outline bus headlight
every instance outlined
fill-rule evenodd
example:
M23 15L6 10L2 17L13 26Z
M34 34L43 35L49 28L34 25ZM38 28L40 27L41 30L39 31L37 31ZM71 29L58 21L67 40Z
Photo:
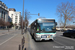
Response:
M36 37L40 37L41 36L36 34Z
M56 37L56 34L54 34L53 37Z

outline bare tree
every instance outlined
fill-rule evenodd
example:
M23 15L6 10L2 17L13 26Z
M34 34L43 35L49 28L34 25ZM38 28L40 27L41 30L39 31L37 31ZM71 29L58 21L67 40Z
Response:
M2 18L0 18L0 26L3 26L3 30L5 25L5 20Z
M66 2L68 3L60 3L62 4L58 5L57 10L57 15L58 13L59 17L62 17L60 18L64 21L62 21L64 26L64 30L66 26L66 23L70 21L75 18L75 7L73 3Z
M0 26L3 26L3 29L4 29L4 26L9 26L12 25L9 22L5 22L5 20L3 18L0 19ZM10 29L8 28L8 29ZM10 31L8 30L8 31Z
M25 11L25 27L27 27L29 23L29 18L32 17L28 14L31 13L26 10Z
M25 21L23 19L23 27L25 27ZM21 20L19 25L21 26L22 29L22 23L21 25L22 21Z
M8 33L9 31L9 26L11 25L8 21L7 23L6 21L5 26L8 26Z
M1 18L0 20L0 25L1 27L3 22Z

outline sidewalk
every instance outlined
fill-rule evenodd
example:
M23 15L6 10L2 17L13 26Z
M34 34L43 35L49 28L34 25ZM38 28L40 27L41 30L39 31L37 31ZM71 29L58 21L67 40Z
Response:
M19 50L19 44L21 44L21 40L22 38L21 34L17 34L19 35L15 35L15 37L14 37L2 45L0 46L0 50Z
M25 32L25 46L26 50L30 50L30 39L29 34L30 34L28 30L26 34Z
M19 34L14 34L14 37L11 37L10 40L9 40L3 44L1 45L0 46L0 50L19 50L19 45L21 45L21 41L23 37L23 35ZM29 47L30 44L29 43L30 39L29 36L29 32L28 32L24 34L25 38L25 44L24 48L26 48L26 50L29 50L30 45ZM19 30L18 33L21 33L19 31L21 30Z

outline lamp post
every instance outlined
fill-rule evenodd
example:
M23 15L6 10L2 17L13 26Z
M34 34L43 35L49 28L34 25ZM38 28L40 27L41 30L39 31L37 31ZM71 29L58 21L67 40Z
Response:
M24 11L24 0L23 1L23 7L22 16L21 20L22 18L22 22L21 25L22 23L21 34L23 34L23 23Z
M60 33L61 31L61 22L60 24Z
M30 15L36 15L40 16L40 13L36 14L27 14ZM27 16L25 11L25 18ZM28 13L30 13L29 11Z
M24 50L24 46L25 38L23 34L24 34L23 29L23 24L24 12L24 0L23 1L23 9L22 13L21 22L22 26L21 24L22 29L21 27L21 33L23 36L21 43L21 50Z

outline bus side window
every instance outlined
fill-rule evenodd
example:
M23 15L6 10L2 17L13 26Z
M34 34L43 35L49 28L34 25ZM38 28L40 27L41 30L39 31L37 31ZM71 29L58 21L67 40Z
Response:
M34 29L34 26L30 27L33 29Z
M34 27L35 30L37 30L36 25Z

